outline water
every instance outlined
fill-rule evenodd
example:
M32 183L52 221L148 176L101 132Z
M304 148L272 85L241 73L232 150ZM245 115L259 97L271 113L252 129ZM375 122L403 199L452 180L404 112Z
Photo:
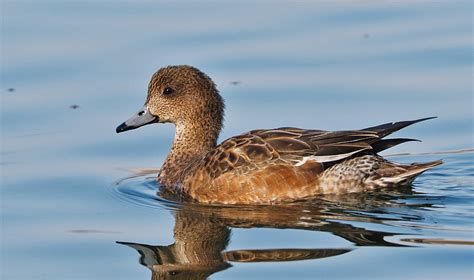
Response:
M150 279L152 274L185 279L190 275L218 279L316 279L466 279L474 277L473 224L473 152L435 153L473 148L472 51L472 5L470 1L386 3L360 1L337 4L301 2L297 3L221 4L213 2L184 4L122 1L2 1L1 170L1 279ZM200 68L214 79L227 104L225 127L221 139L253 129L292 126L335 130L366 127L390 121L418 118L435 115L439 118L402 130L397 136L423 139L423 143L408 143L389 150L386 154L409 153L390 158L400 162L444 160L444 164L422 175L411 188L339 197L322 197L292 205L276 207L210 207L182 204L159 198L151 170L156 169L164 159L172 141L173 126L150 126L116 136L115 127L143 105L149 76L158 68L169 64L189 64Z

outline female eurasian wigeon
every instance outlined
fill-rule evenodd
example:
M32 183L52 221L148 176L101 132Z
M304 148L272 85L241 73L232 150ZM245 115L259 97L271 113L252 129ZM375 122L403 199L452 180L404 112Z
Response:
M232 204L271 204L292 201L322 194L339 194L353 192L361 192L377 188L411 184L416 176L443 162L439 161L406 165L389 162L376 153L412 139L381 139L386 136L409 125L429 118L385 124L360 130L330 132L321 130L310 130L287 127L265 130L255 130L227 139L217 146L217 140L223 124L224 102L212 80L205 74L191 66L169 66L159 70L152 76L148 89L148 94L145 104L136 115L117 127L117 133L153 123L175 123L176 132L172 148L163 165L158 176L158 182L165 188L178 192L184 196L203 203Z

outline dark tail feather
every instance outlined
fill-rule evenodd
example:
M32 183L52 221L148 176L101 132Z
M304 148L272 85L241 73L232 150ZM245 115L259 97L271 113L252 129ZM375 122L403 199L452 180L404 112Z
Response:
M392 123L388 123L376 126L363 129L363 131L372 131L376 132L379 137L382 138L394 132L413 124L416 123L427 120L432 119L437 117L427 117L429 118L424 118L415 120L407 121L403 121Z
M402 138L397 138L393 139L386 139L380 140L370 145L372 146L374 152L377 153L403 143L412 141L416 141L421 142L421 141L416 139Z
M381 180L385 183L393 184L406 185L411 184L415 178L427 170L439 165L444 162L441 160L431 162L423 163L414 163L410 165L405 166L406 170L394 176L381 177Z

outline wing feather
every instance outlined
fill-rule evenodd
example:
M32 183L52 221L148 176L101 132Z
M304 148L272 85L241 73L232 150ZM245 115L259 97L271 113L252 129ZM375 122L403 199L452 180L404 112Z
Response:
M249 174L251 170L255 170L276 163L280 164L303 165L307 160L312 160L318 163L335 162L348 158L358 153L370 151L374 153L408 141L414 141L410 139L394 139L382 140L382 138L394 132L407 126L430 118L415 120L389 123L360 130L337 131L333 132L321 130L311 130L289 127L284 127L267 130L254 130L242 135L230 138L226 140L214 150L208 154L202 162L212 178L216 178L223 173L232 171L242 174Z

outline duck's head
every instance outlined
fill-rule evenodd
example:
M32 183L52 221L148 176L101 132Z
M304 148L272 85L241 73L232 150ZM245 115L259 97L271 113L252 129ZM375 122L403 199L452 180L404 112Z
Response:
M217 90L215 85L211 79L205 74L193 67L184 65L178 66L170 66L160 69L153 75L149 84L147 98L145 104L136 114L116 128L117 133L137 128L152 123L173 123L181 128L200 129L196 126L214 128L218 134L222 125L224 107L224 103Z

